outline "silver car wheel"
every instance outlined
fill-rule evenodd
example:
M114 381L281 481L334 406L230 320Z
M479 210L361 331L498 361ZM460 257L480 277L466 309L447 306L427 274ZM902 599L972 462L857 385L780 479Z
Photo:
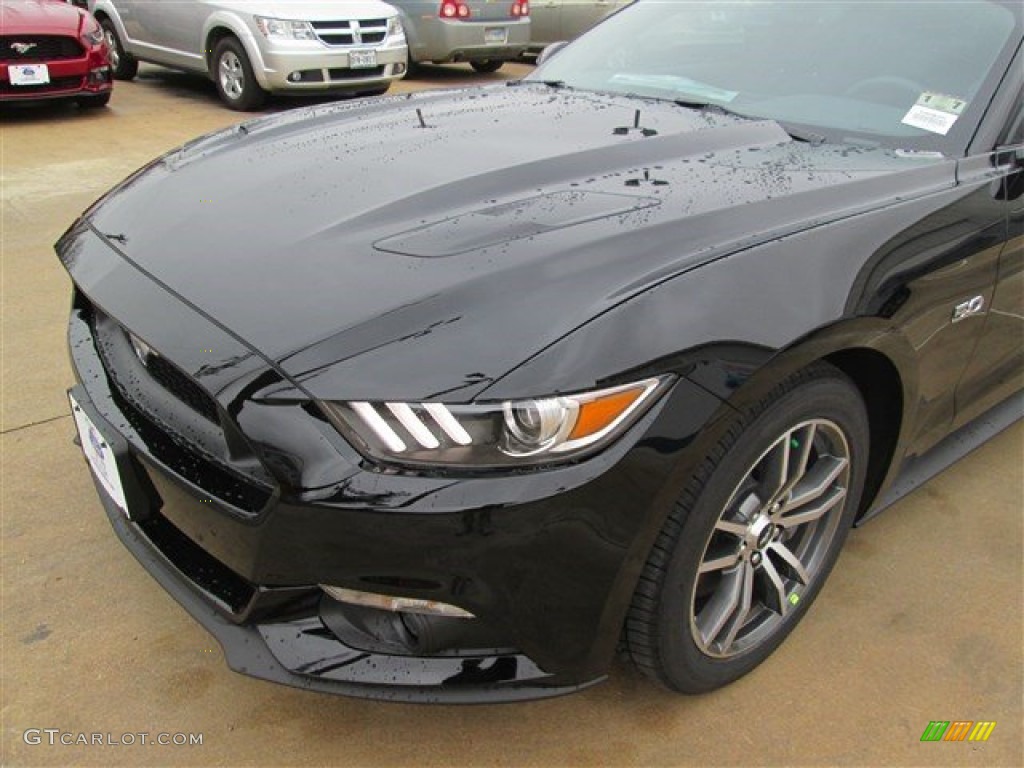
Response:
M779 436L752 466L733 492L711 534L700 562L691 600L690 623L693 640L704 654L718 658L729 658L753 649L771 637L820 571L843 515L850 479L850 451L845 434L833 421L818 419L800 423Z
M235 53L229 50L221 55L218 65L218 74L222 90L230 99L240 99L245 89L245 76L241 61Z
M118 69L121 59L119 45L116 37L113 31L108 28L104 28L104 36L108 51L108 56L111 68L114 70Z

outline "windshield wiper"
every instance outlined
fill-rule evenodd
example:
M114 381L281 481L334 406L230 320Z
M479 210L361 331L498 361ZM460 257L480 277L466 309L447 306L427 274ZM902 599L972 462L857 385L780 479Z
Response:
M781 121L775 120L791 138L795 140L816 146L825 143L827 139L824 135L813 132L802 128L798 128Z
M541 84L554 89L558 89L571 88L562 80L537 80L524 78L524 79L506 81L506 86L516 86L526 84Z
M773 120L794 140L815 145L823 144L827 140L824 135L790 125L777 119L748 114L731 109L717 102L689 99L673 99L672 103L682 107L699 110L705 112L713 112L752 120L763 119Z

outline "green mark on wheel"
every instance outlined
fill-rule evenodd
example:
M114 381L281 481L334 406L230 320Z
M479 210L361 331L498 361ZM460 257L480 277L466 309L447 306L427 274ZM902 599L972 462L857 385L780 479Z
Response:
M795 606L800 602L800 597L797 593L793 593L788 596L788 601L791 605Z

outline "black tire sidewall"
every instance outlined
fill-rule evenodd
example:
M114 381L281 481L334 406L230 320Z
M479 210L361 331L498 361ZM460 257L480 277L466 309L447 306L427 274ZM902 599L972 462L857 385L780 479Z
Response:
M235 37L225 37L217 43L213 51L211 71L218 94L225 105L232 109L240 111L249 111L259 108L265 101L266 93L257 82L248 56L241 43ZM220 79L220 61L226 51L232 52L240 61L243 75L243 87L241 96L236 99L229 96L223 89Z
M126 52L115 25L110 19L105 18L99 23L105 34L109 32L108 46L112 38L118 58L118 67L111 66L111 73L114 79L123 80L131 80L136 76L138 69L138 61Z
M662 585L657 619L661 653L661 671L665 682L674 689L697 693L720 687L748 673L774 652L810 608L836 561L859 505L866 471L869 443L866 412L856 388L843 378L827 377L808 382L790 390L750 422L722 457L683 523ZM691 600L699 566L712 529L741 479L771 444L788 428L811 417L828 419L840 427L848 442L851 459L850 483L842 517L822 564L811 584L802 592L799 604L790 610L779 629L761 644L738 656L719 659L705 655L693 640L690 625Z
M479 73L490 73L497 72L504 65L504 61L500 60L484 59L486 60L474 61L470 62L472 68Z

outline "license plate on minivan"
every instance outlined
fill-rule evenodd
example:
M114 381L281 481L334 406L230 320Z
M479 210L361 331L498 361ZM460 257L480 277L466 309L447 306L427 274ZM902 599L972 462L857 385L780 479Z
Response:
M349 66L353 69L360 69L373 68L377 66L376 51L372 50L364 51L353 51L349 53Z

